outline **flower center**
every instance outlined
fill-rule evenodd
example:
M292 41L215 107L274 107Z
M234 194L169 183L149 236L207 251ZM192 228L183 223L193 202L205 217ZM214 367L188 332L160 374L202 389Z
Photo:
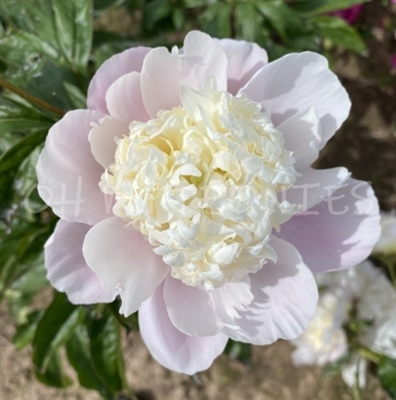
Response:
M294 159L284 147L282 135L261 111L261 106L242 94L235 96L208 88L201 90L193 90L183 87L181 91L181 106L168 111L161 111L156 118L144 123L135 121L130 126L130 135L119 140L115 161L102 176L101 187L104 192L114 194L116 201L113 212L147 237L154 250L171 268L172 276L191 286L203 285L208 291L227 282L240 280L248 273L258 271L267 260L276 260L276 255L269 243L272 228L277 229L294 214L296 208L289 203L278 201L278 193L288 188L294 183L297 174L294 168Z

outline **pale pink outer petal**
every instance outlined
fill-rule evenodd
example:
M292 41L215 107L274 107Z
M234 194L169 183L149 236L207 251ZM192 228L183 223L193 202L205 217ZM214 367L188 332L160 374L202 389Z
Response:
M197 31L191 31L186 36L184 42L182 62L182 84L194 89L200 89L208 77L215 78L217 90L222 91L227 90L227 58L225 53L222 48L218 45L218 42L205 33Z
M192 287L185 284L180 280L173 278L169 275L165 280L164 285L164 300L168 311L169 317L175 327L182 332L189 335L198 336L210 336L218 333L221 327L220 323L216 315L211 297L205 289L198 287Z
M96 161L105 169L114 163L117 146L117 138L121 138L129 133L129 129L127 124L109 116L106 116L97 123L92 123L92 129L89 134L89 140L92 153Z
M132 72L124 75L115 81L109 88L106 94L106 101L107 107L111 116L127 124L127 127L133 121L145 122L150 118L143 104L140 80L140 73L136 72Z
M379 212L378 202L371 187L365 182L349 179L343 188L339 189L328 199L309 210L310 215L295 216L281 227L281 231L277 235L295 246L302 256L305 262L314 273L346 268L358 264L369 256L373 247L380 235Z
M225 54L221 47L208 35L201 32L193 31L186 35L182 54L171 53L164 47L153 49L146 57L144 61L141 73L141 82L143 102L147 110L151 117L155 118L160 110L168 110L180 105L180 96L179 92L181 84L193 89L200 89L205 81L209 77L214 77L217 84L217 90L226 90L227 84L226 69L227 71L227 59Z
M113 82L125 74L135 71L140 72L141 70L144 58L151 49L146 47L136 47L115 55L110 58L102 64L93 77L88 88L87 103L87 107L90 109L95 109L103 112L104 113L108 113L105 100L106 92Z
M291 188L279 195L282 200L286 200L293 204L299 204L303 206L301 212L305 212L328 197L343 185L350 177L350 172L343 167L330 168L332 169L317 170L310 168L300 171L302 175L298 178Z
M319 146L321 139L321 128L319 119L313 107L311 107L306 110L295 114L281 123L278 128L283 134L286 149L292 152L296 162L295 166L297 170L303 169L308 167L317 159L319 152Z
M98 184L104 171L102 166L97 163L92 154L88 136L93 124L105 116L100 112L88 110L75 110L69 112L51 128L48 134L45 145L37 164L38 190L41 197L53 210L59 217L69 222L79 222L92 225L112 215L108 202L108 198L100 191Z
M252 100L260 102L264 109L271 117L272 122L277 126L294 114L305 110L313 106L321 122L321 134L322 138L320 148L330 139L348 116L351 104L347 93L334 73L330 71L326 58L318 54L310 52L303 52L290 54L268 64L256 73L240 92L246 93Z
M172 54L164 47L152 49L145 58L141 73L141 80L142 96L145 107L151 117L155 118L160 110L170 110L180 104L179 88L180 86L181 74L179 66L180 61L178 55Z
M242 40L224 39L217 40L215 39L225 52L228 61L227 72L227 91L234 95L243 87L258 70L268 63L268 57L266 51L254 43L250 43Z
M62 292L66 292L70 301L75 304L86 304L105 303L112 302L118 293L114 291L108 291L101 286L99 279L91 269L87 265L82 253L83 242L86 234L91 227L87 225L79 223L70 223L60 220L57 224L54 232L45 245L45 265L47 269L47 277L53 287Z
M299 336L307 327L315 315L318 296L317 286L311 271L304 263L296 249L290 243L272 237L271 243L278 255L277 263L268 262L255 274L250 274L251 290L254 298L247 311L240 312L240 319L236 321L240 327L239 331L225 326L222 331L231 338L240 341L259 345L270 344L280 338L290 340Z
M186 335L175 328L170 319L167 311L163 296L163 287L161 284L149 299L142 303L139 312L139 326L142 337L151 354L160 364L169 369L174 371L191 375L209 368L215 358L222 354L227 343L228 337L222 334L211 336L202 337Z
M138 310L142 302L151 296L155 289L164 279L169 272L169 267L163 263L162 258L154 253L151 246L140 232L125 227L126 223L118 218L114 217L105 220L91 228L85 238L83 246L83 253L89 267L96 273L104 287L109 290L118 290L122 301L120 312L127 317Z
M222 325L224 325L237 330L239 327L235 320L239 318L239 312L248 309L250 304L254 299L254 297L251 291L251 287L249 275L247 275L240 282L230 282L210 292L216 314Z

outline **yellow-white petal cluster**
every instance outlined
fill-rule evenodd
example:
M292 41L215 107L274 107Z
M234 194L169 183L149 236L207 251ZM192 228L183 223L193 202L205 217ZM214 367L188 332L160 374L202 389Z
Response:
M110 166L102 176L101 187L104 192L115 195L116 202L113 212L147 237L154 249L171 268L172 276L191 286L203 285L208 290L220 286L226 282L241 280L247 273L259 270L266 261L276 259L276 254L269 244L270 234L295 213L295 207L287 202L278 201L279 192L287 189L294 183L297 174L294 168L294 158L284 147L282 135L261 111L261 106L244 95L233 96L226 92L218 92L209 84L202 90L181 89L181 106L159 113L157 117L145 123L135 121L130 126L130 134L119 140L114 164Z

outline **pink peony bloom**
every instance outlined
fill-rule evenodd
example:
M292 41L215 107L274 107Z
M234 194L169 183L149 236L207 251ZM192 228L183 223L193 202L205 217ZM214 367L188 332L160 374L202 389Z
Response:
M255 344L269 344L280 338L293 339L300 335L314 317L318 295L313 274L355 265L368 256L379 235L379 217L377 201L369 184L351 179L345 167L317 170L310 168L321 149L346 119L350 108L348 95L321 55L309 52L288 55L269 64L264 49L243 41L213 39L204 33L192 32L186 36L183 49L136 47L114 56L104 63L93 78L88 91L88 109L71 111L51 128L37 167L40 195L61 219L45 248L45 257L49 280L56 289L66 292L71 302L86 304L113 301L119 294L122 304L120 312L127 316L138 310L141 334L152 355L166 368L190 374L206 369L224 349L228 338Z
M363 9L363 4L359 4L350 7L346 9L336 11L332 13L334 15L339 17L343 19L351 25L352 25L356 22L360 15Z

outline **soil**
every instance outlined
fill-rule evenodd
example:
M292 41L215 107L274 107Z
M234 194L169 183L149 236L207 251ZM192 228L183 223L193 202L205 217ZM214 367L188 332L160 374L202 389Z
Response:
M396 44L392 35L379 25L379 20L386 24L386 18L395 18L396 8L384 10L380 0L368 4L362 17L373 36L368 40L369 54L363 57L344 52L337 54L335 69L350 95L353 104L350 117L322 153L317 166L323 168L343 165L351 170L355 178L370 181L379 199L382 209L389 210L396 207L396 75L390 72L390 54L396 54ZM153 360L143 343L138 333L133 333L124 340L128 380L141 400L244 400L349 400L353 398L351 389L347 387L339 376L326 376L320 368L294 368L290 359L292 348L289 343L281 341L269 346L253 348L252 362L248 366L224 356L219 357L209 370L192 377L168 371ZM74 386L62 391L43 386L35 379L31 361L31 351L28 347L17 353L10 341L15 327L4 303L0 309L0 400L99 400L97 393ZM367 387L362 394L364 400L385 400L389 398L372 375ZM41 295L40 303L48 301L51 297L48 292Z

